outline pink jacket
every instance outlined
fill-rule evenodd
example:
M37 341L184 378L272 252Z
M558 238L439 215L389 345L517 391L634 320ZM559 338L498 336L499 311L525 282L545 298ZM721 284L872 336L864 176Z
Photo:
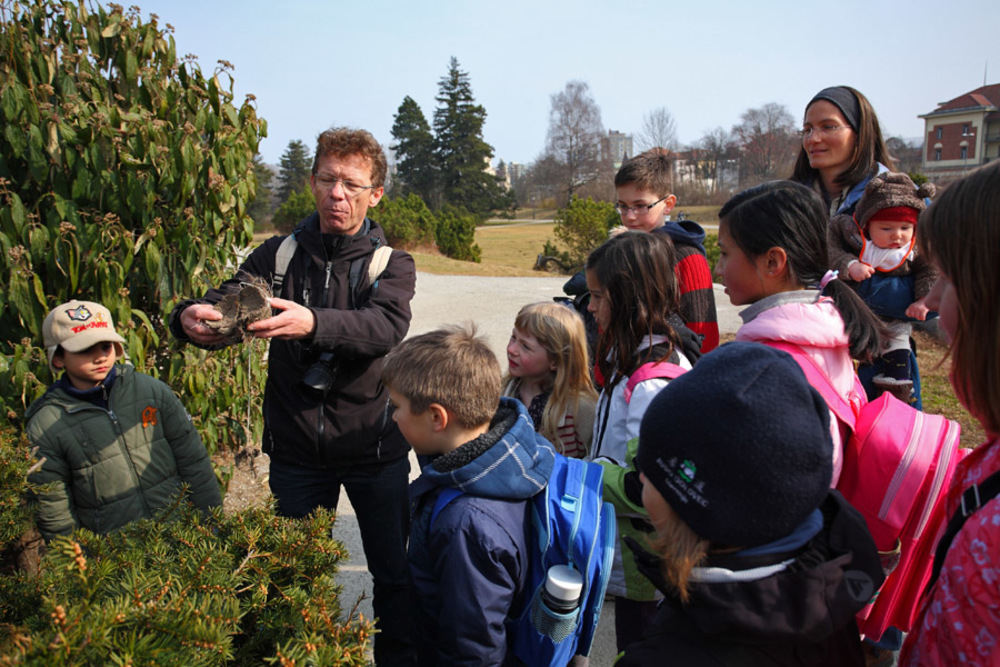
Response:
M942 666L983 667L1000 663L1000 515L1000 497L988 502L965 523L948 550L940 576L928 597L924 598L913 628L906 638L899 660L901 666ZM949 519L960 505L961 493L975 482L984 480L1000 468L1000 438L979 447L958 464L947 499L947 514Z
M826 374L832 385L846 400L855 385L855 368L849 352L849 342L840 313L829 298L823 296L817 300L817 292L812 289L773 295L757 302L739 313L744 322L734 338L738 341L751 341L763 343L782 342L796 345L809 355ZM843 436L836 417L830 412L831 432L834 445L832 487L836 486L842 468L843 448Z

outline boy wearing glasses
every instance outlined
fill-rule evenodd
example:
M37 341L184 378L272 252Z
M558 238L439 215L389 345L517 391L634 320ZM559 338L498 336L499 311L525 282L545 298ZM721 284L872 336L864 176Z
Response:
M624 163L615 176L616 207L625 229L667 234L674 243L678 259L675 271L681 293L679 315L689 329L703 337L701 353L706 353L718 346L719 334L712 278L703 243L706 235L702 227L691 220L675 221L669 220L669 215L676 203L676 198L671 192L671 161L667 155L645 152Z
M675 270L680 291L679 315L686 327L701 337L701 353L707 353L719 345L719 334L712 277L704 246L705 230L692 220L672 221L667 219L677 200L671 191L671 166L669 157L665 154L648 151L625 162L615 176L616 199L615 207L624 225L611 230L611 236L626 230L667 234L674 244L678 260ZM574 297L573 304L587 324L588 343L592 356L596 345L597 328L586 308L588 298L584 271L580 271L562 287L566 294Z
M38 449L41 467L31 474L31 482L46 486L37 493L36 522L45 541L82 527L103 535L136 520L150 518L169 505L184 484L191 503L205 512L221 504L221 494L209 457L185 409L169 387L155 378L136 372L130 364L115 365L124 355L123 338L116 332L110 311L98 303L72 300L53 309L43 323L44 342L52 374L64 373L27 411L27 436Z

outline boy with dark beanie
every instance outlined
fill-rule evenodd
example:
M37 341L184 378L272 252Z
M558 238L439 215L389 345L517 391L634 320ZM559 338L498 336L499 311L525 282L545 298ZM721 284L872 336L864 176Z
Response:
M855 618L884 580L877 553L862 517L829 485L832 473L829 412L822 397L810 386L791 355L757 343L730 343L705 356L695 368L672 382L654 400L642 421L637 459L643 484L642 499L658 534L651 553L632 541L639 567L665 593L651 633L627 649L619 666L653 664L669 655L671 665L865 665Z

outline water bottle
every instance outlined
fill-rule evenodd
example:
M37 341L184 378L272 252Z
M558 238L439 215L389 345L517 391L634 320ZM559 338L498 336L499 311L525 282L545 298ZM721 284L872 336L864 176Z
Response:
M540 596L541 600L550 611L559 614L566 614L571 612L579 606L583 582L581 573L566 565L555 565L548 570L544 586Z

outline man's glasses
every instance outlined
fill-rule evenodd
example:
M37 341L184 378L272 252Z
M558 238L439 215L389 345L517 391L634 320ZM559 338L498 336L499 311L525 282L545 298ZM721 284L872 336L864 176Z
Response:
M628 206L618 203L613 206L620 216L624 216L630 212L638 216L650 210L658 204L662 202L670 196L667 195L650 204L642 204L634 206Z
M799 134L802 139L807 139L815 133L819 137L823 137L844 129L848 129L849 126L840 126L829 124L831 125L823 125L816 127L800 129Z
M372 190L377 186L371 185L363 185L344 179L339 179L329 176L317 176L315 180L319 188L325 191L330 190L338 183L340 183L345 193L349 196L356 196L367 190Z

